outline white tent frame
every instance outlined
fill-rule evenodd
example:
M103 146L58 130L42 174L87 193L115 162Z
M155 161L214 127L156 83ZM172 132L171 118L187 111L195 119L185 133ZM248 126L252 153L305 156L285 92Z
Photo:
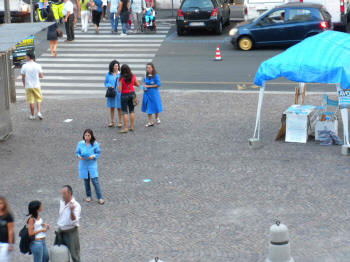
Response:
M249 142L253 149L259 146L254 146L254 144L260 144L260 140L261 118L261 113L263 100L264 96L264 92L266 87L266 82L264 81L259 91L258 105L257 109L256 120L253 138L249 139ZM344 150L345 151L348 152L348 148L350 148L349 138L348 121L348 109L346 108L342 108L344 109L340 109L343 123L343 129L344 143L343 148L345 148L345 150L342 149L342 153L345 154ZM337 90L340 86L340 84L337 84ZM304 84L299 82L300 86Z

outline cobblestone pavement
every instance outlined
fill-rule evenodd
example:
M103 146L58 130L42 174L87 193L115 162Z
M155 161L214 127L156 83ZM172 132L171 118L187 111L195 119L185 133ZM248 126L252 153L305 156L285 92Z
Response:
M187 92L183 93L162 92L165 111L161 116L163 123L153 128L144 128L145 116L138 112L136 116L136 132L122 135L115 129L106 128L108 117L104 99L66 100L45 100L43 106L45 121L26 121L27 108L23 102L18 102L13 108L14 133L9 140L0 144L0 194L7 196L16 218L16 236L24 221L28 202L34 199L42 200L44 207L43 218L54 226L57 218L60 186L67 183L72 185L77 199L82 205L81 236L82 262L142 262L158 255L164 262L207 262L211 261L232 262L264 261L267 253L269 226L278 218L290 228L292 254L296 261L311 262L350 261L350 198L349 158L341 155L340 147L323 147L314 142L299 145L272 141L279 127L281 112L294 101L292 95L266 95L263 111L262 132L264 147L256 151L248 150L247 141L252 133L255 120L257 94L203 93ZM100 180L106 204L100 207L95 201L89 204L85 203L83 183L77 177L77 161L74 155L75 146L84 129L90 126L101 144L102 153L99 163ZM20 255L17 247L13 261L31 261L31 257ZM321 101L321 96L308 96L308 102L316 104ZM51 246L54 234L50 231L47 242ZM148 184L142 181L147 178L153 179ZM74 120L69 123L62 122L69 118Z

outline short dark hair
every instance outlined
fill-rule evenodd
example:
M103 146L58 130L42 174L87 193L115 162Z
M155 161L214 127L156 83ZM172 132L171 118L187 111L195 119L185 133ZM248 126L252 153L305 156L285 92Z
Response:
M35 60L35 55L33 51L27 51L26 56L30 58L31 60Z
M41 206L41 202L37 200L33 200L35 201L31 201L28 206L28 217L30 214L33 218L37 219L38 215L38 210L39 210Z
M93 147L95 140L96 142L96 138L95 138L92 130L90 129L86 129L83 134L83 139L85 142L85 134L88 133L91 135L91 139L90 142Z
M116 60L114 60L110 62L109 67L109 74L113 74L115 64L118 64L118 68L120 71L120 63Z
M71 186L69 185L65 185L61 188L66 188L69 193L71 193L72 196L73 194L73 190Z

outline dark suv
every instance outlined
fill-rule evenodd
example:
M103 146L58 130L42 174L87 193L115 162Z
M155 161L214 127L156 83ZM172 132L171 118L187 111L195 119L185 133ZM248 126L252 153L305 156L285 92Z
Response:
M206 29L214 31L218 34L221 34L223 30L223 26L230 24L230 11L229 0L184 0L181 5L177 13L177 31L178 35L183 35L185 30L196 29Z
M230 30L229 35L232 37L231 42L234 46L246 51L250 50L255 46L280 45L292 45L297 43L310 36L317 34L326 30L333 29L333 25L331 21L331 16L322 5L303 3L291 3L289 4L282 5L267 11L259 17L253 20L240 24L236 27Z

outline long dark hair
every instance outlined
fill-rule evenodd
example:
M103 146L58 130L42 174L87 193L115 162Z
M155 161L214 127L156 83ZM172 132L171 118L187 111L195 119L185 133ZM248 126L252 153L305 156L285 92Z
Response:
M41 202L37 200L33 200L35 201L31 201L28 206L28 217L29 215L31 216L36 219L37 219L38 215L38 210L39 210L41 206Z
M125 78L124 79L126 83L130 83L132 81L133 75L130 68L127 64L123 64L121 68L121 78Z
M91 135L91 139L90 142L93 147L94 143L96 140L94 136L93 131L90 129L86 129L83 134L83 140L85 140L85 134L88 133Z
M151 66L152 68L152 77L154 77L157 73L157 72L153 63L147 63L146 67L147 69L147 66ZM148 77L147 70L146 71L146 77Z
M120 63L116 60L114 60L110 62L109 67L109 74L113 74L114 70L115 63L116 64L118 64L118 70L120 70Z
M47 8L47 16L46 21L49 22L54 22L55 20L54 14L52 8L51 3Z

